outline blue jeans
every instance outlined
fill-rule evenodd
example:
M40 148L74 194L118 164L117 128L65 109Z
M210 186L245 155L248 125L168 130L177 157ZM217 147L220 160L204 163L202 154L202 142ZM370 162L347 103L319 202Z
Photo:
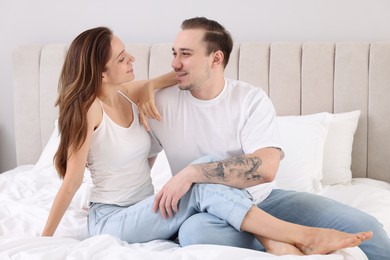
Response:
M157 239L169 239L177 233L180 227L187 219L195 214L202 212L207 212L211 215L225 220L234 228L239 231L242 222L249 209L254 205L247 191L233 188L224 185L214 184L195 184L182 198L179 203L179 209L173 218L168 218L164 220L159 212L155 213L152 210L154 196L148 198L136 204L124 207L116 205L93 203L89 209L88 224L90 237L101 234L109 234L117 237L130 243L142 242L146 242Z
M350 233L355 233L363 231L373 231L374 235L372 239L365 241L359 246L370 260L377 260L389 259L390 253L390 240L382 226L375 218L368 214L354 208L327 198L307 193L282 190L276 190L272 191L269 197L258 205L259 208L280 219L290 222L303 225L316 227L331 228ZM199 213L188 219L181 227L179 231L179 239L181 247L194 244L212 244L225 245L260 250L265 251L260 243L250 234L245 232L239 232L224 221L210 214L204 213Z

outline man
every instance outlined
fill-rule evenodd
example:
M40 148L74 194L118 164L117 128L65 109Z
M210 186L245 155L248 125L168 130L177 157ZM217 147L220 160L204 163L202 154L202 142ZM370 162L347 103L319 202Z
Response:
M246 188L254 203L261 209L282 220L303 225L331 228L353 233L371 229L374 233L373 239L361 243L360 247L370 259L386 259L390 254L390 241L379 222L371 216L353 208L325 198L305 193L273 189L273 181L283 154L275 121L275 110L270 100L262 90L246 83L225 78L224 70L228 62L233 43L230 34L217 22L202 17L185 20L182 24L182 29L178 34L172 47L173 55L172 66L176 73L179 88L167 88L156 93L156 104L161 116L161 120L151 120L150 126L157 139L165 151L174 176L155 197L154 210L159 209L163 215L172 216L177 209L179 200L190 188L193 183L218 183L238 188ZM237 231L224 221L206 213L200 213L189 218L180 228L179 241L182 246L194 244L217 244L264 250L262 246L251 234ZM213 163L209 158L202 164L189 164L193 161L208 155L214 155Z

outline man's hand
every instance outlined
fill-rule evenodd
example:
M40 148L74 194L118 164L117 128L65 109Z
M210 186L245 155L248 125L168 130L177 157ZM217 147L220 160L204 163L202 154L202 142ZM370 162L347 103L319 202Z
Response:
M164 220L168 217L173 217L174 213L178 212L178 205L179 201L190 189L193 183L190 179L188 173L182 171L177 174L169 180L157 194L156 194L153 206L153 211L156 213L159 209Z

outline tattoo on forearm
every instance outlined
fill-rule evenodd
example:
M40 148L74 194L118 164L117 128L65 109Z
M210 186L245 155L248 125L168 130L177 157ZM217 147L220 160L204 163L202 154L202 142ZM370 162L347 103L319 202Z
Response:
M257 172L262 163L261 159L257 157L238 156L233 158L213 163L207 164L201 166L202 171L205 177L210 180L215 179L222 181L228 181L234 178L245 180L257 180L261 178L260 174Z

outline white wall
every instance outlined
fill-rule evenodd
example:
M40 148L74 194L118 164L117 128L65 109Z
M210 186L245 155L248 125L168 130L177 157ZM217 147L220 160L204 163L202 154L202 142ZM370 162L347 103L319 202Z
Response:
M390 1L386 0L153 0L32 0L0 0L0 157L0 172L16 167L14 140L12 88L12 51L15 46L23 44L68 43L84 29L102 25L110 27L125 42L168 42L172 41L183 19L195 16L204 16L217 20L228 28L237 42L248 41L375 41L390 40ZM29 89L26 85L26 96Z

